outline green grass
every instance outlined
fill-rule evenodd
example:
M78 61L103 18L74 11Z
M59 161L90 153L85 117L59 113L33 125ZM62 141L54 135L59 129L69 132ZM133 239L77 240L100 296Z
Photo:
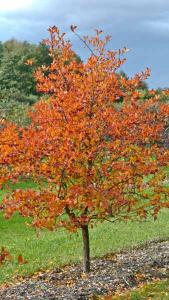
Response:
M0 246L6 247L10 252L14 259L15 260L7 262L0 266L0 283L13 280L14 277L28 275L41 270L51 269L56 266L62 266L74 262L78 262L82 260L82 250L81 233L71 235L67 231L62 228L55 232L51 232L44 230L38 238L34 229L25 225L26 220L17 215L9 220L4 220L2 213L0 215L0 231L1 235L0 240ZM161 239L167 239L169 236L169 223L168 221L169 211L165 210L160 213L157 221L138 222L118 223L114 224L108 223L99 224L90 230L91 252L92 257L98 257L108 253L132 247L133 246L143 244L146 240ZM23 257L28 260L28 263L24 265L19 265L17 261L17 256L21 253ZM31 187L35 187L34 183L29 182L27 185L21 183L16 186L20 188Z
M167 281L162 281L145 285L142 287L130 292L127 292L120 296L118 295L112 297L112 300L152 300L150 299L157 300L168 300L169 298L169 280L165 280Z

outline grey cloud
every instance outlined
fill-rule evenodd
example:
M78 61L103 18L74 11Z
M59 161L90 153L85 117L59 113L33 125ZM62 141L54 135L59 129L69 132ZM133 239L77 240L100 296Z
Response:
M147 66L152 67L152 76L149 81L152 86L164 86L169 85L168 74L169 64L166 60L167 53L169 46L169 1L163 0L106 0L102 1L98 0L44 0L34 0L33 5L24 10L20 10L0 13L0 20L1 24L0 35L0 40L4 40L14 36L19 39L37 42L47 36L47 28L51 25L56 25L66 32L68 32L68 37L73 40L74 48L81 57L85 57L86 51L80 43L69 30L70 24L76 24L79 29L79 33L83 35L90 34L94 28L99 28L104 30L106 34L112 35L112 41L109 46L113 48L118 48L125 45L133 49L128 55L128 61L124 69L130 74L143 70Z

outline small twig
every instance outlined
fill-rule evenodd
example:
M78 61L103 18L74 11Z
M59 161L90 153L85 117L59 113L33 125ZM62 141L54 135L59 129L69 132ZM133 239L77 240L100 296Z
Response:
M125 283L129 286L130 286L130 285L127 280L123 277L122 277Z
M96 54L94 52L85 40L75 31L76 27L77 26L72 26L70 27L72 32L76 35L83 44L85 44L85 45L94 56L96 57Z

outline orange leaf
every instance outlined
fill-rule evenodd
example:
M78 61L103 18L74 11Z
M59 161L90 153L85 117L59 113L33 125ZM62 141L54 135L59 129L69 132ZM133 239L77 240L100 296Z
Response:
M33 60L32 59L28 59L25 63L25 65L29 65L32 66L33 64Z
M27 264L28 262L28 260L24 260L22 256L23 255L18 255L18 263L21 264Z

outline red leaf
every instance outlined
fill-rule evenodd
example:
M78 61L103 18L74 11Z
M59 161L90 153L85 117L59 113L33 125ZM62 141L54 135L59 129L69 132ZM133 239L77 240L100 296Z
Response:
M24 260L22 256L23 255L18 255L18 263L21 264L27 264L28 262L28 260Z

